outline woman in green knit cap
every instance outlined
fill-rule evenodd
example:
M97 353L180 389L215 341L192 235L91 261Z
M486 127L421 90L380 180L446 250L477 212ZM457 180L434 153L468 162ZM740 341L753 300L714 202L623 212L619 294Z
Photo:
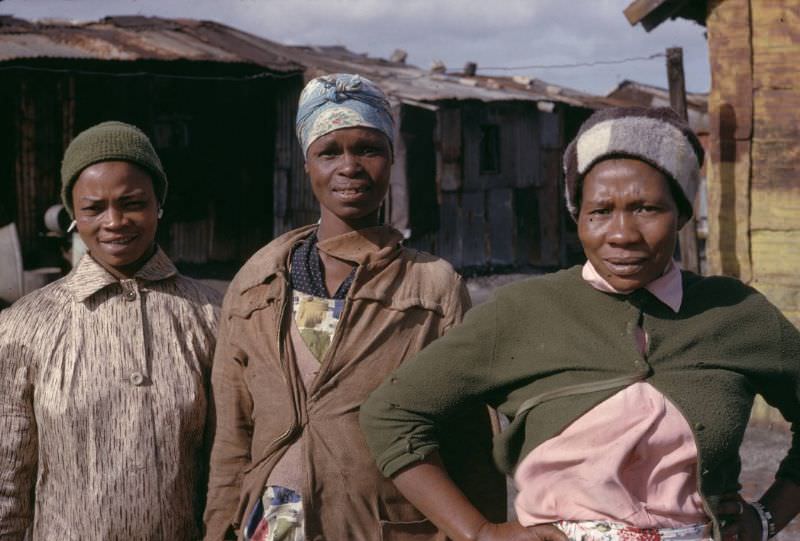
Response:
M207 429L208 386L220 296L215 290L182 276L154 241L167 190L167 179L160 161L146 135L136 127L118 122L104 122L79 134L66 149L62 167L62 199L88 252L68 276L26 296L0 315L0 539L23 540L27 532L34 540L199 539L210 435Z
M800 509L800 332L757 291L732 278L699 276L679 269L673 258L678 230L689 220L703 152L698 140L683 121L670 109L613 108L597 112L584 125L565 153L566 199L588 261L584 265L499 288L492 300L468 313L463 323L400 368L361 408L361 423L382 473L392 477L401 492L454 540L647 541L653 540L696 541L721 540L764 541L782 529ZM495 462L514 479L518 491L515 522L493 523L475 509L448 478L438 454L438 432L449 423L453 413L475 404L490 404L511 419L509 427L495 439ZM761 394L793 424L794 440L773 484L758 502L741 498L739 449L756 394Z

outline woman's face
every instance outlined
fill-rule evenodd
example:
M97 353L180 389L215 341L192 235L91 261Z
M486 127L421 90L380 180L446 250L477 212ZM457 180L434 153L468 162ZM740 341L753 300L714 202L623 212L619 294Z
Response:
M578 220L578 234L587 258L606 281L617 290L627 292L643 287L663 274L674 253L678 231L685 220L679 217L676 203L671 193L667 178L660 171L641 161L633 159L612 159L600 162L593 166L584 178Z
M332 232L342 233L377 224L379 208L388 190L392 158L390 145L386 136L378 130L362 127L351 127L333 131L315 140L308 148L305 168L310 177L313 191L321 206L322 222Z
M117 278L131 277L152 254L158 221L158 203L155 195L151 176L140 167L126 161L108 161L91 165L82 171L73 187L73 204L78 233L93 258Z

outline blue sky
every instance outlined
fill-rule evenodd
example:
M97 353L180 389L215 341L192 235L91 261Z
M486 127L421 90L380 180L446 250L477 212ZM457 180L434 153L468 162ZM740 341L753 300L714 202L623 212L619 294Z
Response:
M666 88L665 58L610 65L561 69L527 69L511 71L482 71L482 67L506 67L581 63L649 56L671 46L683 46L687 86L690 91L706 92L711 84L704 27L682 20L665 22L651 33L629 25L622 12L631 0L192 0L0 0L0 13L29 19L56 18L93 21L108 15L135 14L215 20L273 40L290 44L343 45L356 52L387 57L398 47L408 52L408 62L426 68L435 60L442 60L449 69L459 69L468 61L478 62L479 73L523 75L603 95L626 78Z

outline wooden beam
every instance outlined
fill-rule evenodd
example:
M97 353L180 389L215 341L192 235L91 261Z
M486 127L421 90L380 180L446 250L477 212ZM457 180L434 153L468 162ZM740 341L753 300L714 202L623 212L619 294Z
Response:
M686 0L635 0L623 12L631 25L641 23L644 29L649 32L658 26L669 18L684 17L697 21L697 8L698 0L692 0L693 4Z
M625 8L623 12L629 23L633 26L640 22L652 12L663 4L669 0L635 0Z
M667 48L667 74L671 107L686 121L688 121L684 72L683 65L683 52L681 47ZM700 262L697 235L696 218L691 218L679 233L679 240L682 268L696 273L700 273ZM699 186L686 186L690 193L697 193ZM698 207L695 201L691 201L694 210Z
M709 0L709 11L707 21L710 63L714 77L709 100L710 138L707 153L708 220L709 228L706 251L709 274L723 274L737 277L746 283L752 281L752 267L750 242L751 222L751 151L753 131L753 57L750 0Z

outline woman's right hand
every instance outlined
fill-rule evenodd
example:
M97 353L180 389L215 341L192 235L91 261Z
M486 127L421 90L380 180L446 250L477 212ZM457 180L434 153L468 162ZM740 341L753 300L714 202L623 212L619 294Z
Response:
M517 522L507 522L503 523L487 523L479 530L476 541L569 541L565 534L555 527L550 525L541 525L529 527L525 527Z

